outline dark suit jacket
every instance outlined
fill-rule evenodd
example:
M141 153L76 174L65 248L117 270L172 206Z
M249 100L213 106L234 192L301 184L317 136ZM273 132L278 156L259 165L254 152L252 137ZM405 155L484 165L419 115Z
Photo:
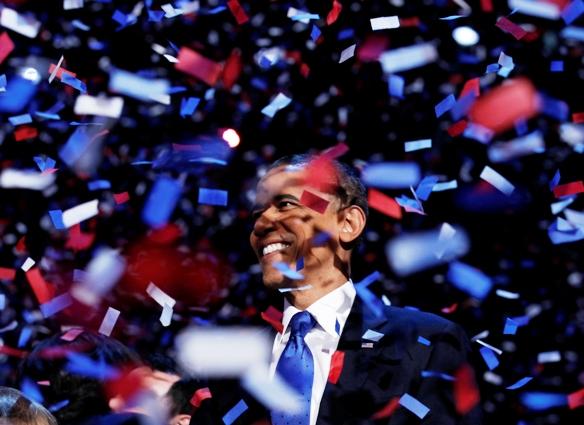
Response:
M401 425L410 424L433 425L474 425L480 423L480 412L478 406L463 416L457 414L453 393L453 382L436 377L422 378L422 371L433 371L453 375L466 362L469 349L468 341L462 329L453 323L438 316L413 310L385 306L382 317L375 317L370 309L357 296L345 326L337 350L344 353L344 360L341 372L336 383L327 382L317 420L317 425L358 424L376 424ZM214 398L205 401L193 417L191 424L223 424L222 416L243 398L249 408L235 421L233 425L267 423L270 415L251 396L240 389L235 381L223 381L209 384ZM431 409L422 420L402 406L395 406L389 415L380 414L393 399L395 403L406 392ZM361 339L368 329L385 334L378 342L372 342ZM430 341L430 346L417 342L420 336Z

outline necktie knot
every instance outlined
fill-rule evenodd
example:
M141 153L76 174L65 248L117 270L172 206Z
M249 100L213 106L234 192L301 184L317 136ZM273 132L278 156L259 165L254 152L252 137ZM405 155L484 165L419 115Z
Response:
M316 321L308 311L302 311L295 314L292 318L290 324L291 336L296 337L304 338L309 331L316 325Z

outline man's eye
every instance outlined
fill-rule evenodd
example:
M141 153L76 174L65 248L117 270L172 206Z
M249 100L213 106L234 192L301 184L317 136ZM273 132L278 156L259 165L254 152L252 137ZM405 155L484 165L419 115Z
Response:
M277 204L278 209L284 209L295 206L295 204L289 201L279 201Z

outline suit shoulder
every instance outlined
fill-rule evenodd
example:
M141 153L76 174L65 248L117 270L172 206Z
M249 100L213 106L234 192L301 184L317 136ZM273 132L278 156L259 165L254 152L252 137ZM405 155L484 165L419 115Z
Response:
M460 326L451 321L435 314L412 309L390 306L386 306L385 313L389 323L393 325L408 327L412 327L419 331L432 333L437 332L459 332Z

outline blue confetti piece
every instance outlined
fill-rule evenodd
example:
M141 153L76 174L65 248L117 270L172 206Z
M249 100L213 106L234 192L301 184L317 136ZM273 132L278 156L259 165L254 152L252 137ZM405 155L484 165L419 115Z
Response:
M63 147L59 151L59 156L68 166L73 166L90 145L94 134L87 126L80 126L73 132Z
M427 149L432 147L432 140L430 139L420 139L422 140L411 141L405 142L404 148L406 152L410 152L419 150L423 149Z
M25 326L22 330L19 336L19 338L17 346L19 348L23 348L28 342L29 341L32 334L32 327L28 326Z
M83 31L90 31L91 28L90 27L79 20L76 19L71 22L73 26L74 27Z
M437 176L428 176L424 178L418 185L415 191L416 196L423 201L427 200L435 185L439 179Z
M389 93L392 96L400 99L404 99L404 92L405 82L404 78L398 75L391 74L388 79L388 83Z
M103 380L116 378L119 374L117 369L105 363L103 360L99 361L95 361L85 355L73 352L69 352L67 355L68 361L64 368L70 373Z
M528 408L535 411L541 411L556 407L560 407L567 406L568 402L568 397L564 394L553 393L537 392L526 392L521 395L521 402Z
M567 25L571 24L574 21L584 12L584 2L581 0L574 0L567 6L563 10L561 14L562 18Z
M7 79L5 74L1 74L3 75L0 75L0 89L5 91L6 89L7 83Z
M384 313L385 307L382 301L373 294L367 287L369 285L380 277L380 273L376 271L355 285L355 287L357 294L365 305L367 305L373 316L378 317L383 317Z
M474 91L471 91L458 100L455 104L450 111L452 118L457 121L466 115L472 105L475 101L477 96Z
M503 333L506 335L515 335L517 331L518 327L518 325L513 319L507 318L506 319L506 320Z
M490 291L493 284L492 279L481 271L469 265L459 262L453 262L450 265L447 275L447 279L459 289L475 298L480 299L485 298Z
M290 17L290 19L294 21L311 20L317 20L321 17L317 14L305 13L299 13Z
M300 257L296 264L296 270L299 271L303 269L304 267L304 257Z
M70 306L72 303L72 299L69 293L65 293L61 295L56 297L45 303L40 305L40 309L42 313L44 318L48 318Z
M181 107L180 114L182 118L192 115L199 104L201 99L196 97L190 97L186 99L183 98L181 102Z
M174 94L185 92L187 91L187 88L183 86L172 86L174 87L170 87L167 91L167 93L171 95Z
M499 69L500 65L497 63L493 63L495 64L489 64L486 69L486 74L491 73L496 73Z
M512 321L517 324L518 327L520 327L528 325L530 320L530 317L526 315L522 316L519 316L511 318Z
M38 84L34 81L25 78L18 75L13 75L7 83L6 88L6 92L11 94L8 96L0 96L0 112L11 114L22 111L34 96L38 88Z
M435 108L435 113L437 118L441 116L449 110L455 105L456 101L456 100L453 94L450 94L436 105Z
M51 114L56 114L62 110L65 106L65 103L61 101L58 101L50 108L46 111L46 113Z
M74 88L82 93L86 93L87 91L86 84L80 80L66 73L63 73L61 78L61 82Z
M514 124L515 130L518 136L521 136L527 134L528 130L527 122L523 119L518 119Z
M377 271L374 271L374 272L367 276L359 282L354 285L357 286L366 288L372 283L376 281L381 277L381 273Z
M40 404L43 404L44 399L37 384L28 378L23 378L21 385L21 389L22 393L28 398Z
M421 344L426 346L430 346L431 345L431 341L422 336L418 336L418 337L417 341Z
M534 378L532 377L524 377L515 383L505 388L509 390L514 390L522 387L532 380Z
M552 61L550 64L550 71L553 72L563 72L564 70L564 62L560 60L556 60L558 61Z
M335 331L339 336L340 334L340 324L338 320L336 320L335 323Z
M49 215L56 229L61 230L66 229L66 227L63 221L63 215L62 210L51 210L50 212L49 210Z
M549 187L550 191L552 191L559 183L561 176L559 168L554 175L554 176L551 181L550 180Z
M551 117L563 122L568 120L569 116L569 107L565 102L540 93L540 97L542 100L542 110L541 112Z
M566 27L560 33L563 38L572 39L574 39L580 41L584 41L584 28L574 27Z
M338 33L337 38L338 41L341 41L354 37L354 29L350 28L348 28L343 30L342 30Z
M69 404L71 402L68 400L63 400L61 401L56 403L48 407L48 410L51 412L55 412L60 410Z
M558 225L558 218L548 227L548 236L554 245L573 242L578 241L584 239L584 231L579 227L575 227L572 231L567 231L559 230Z
M458 62L462 64L475 64L475 65L481 62L480 58L476 55L460 52L458 54Z
M455 377L441 372L431 371L425 370L421 372L421 376L424 378L434 377L449 381L455 381Z
M225 425L230 425L244 413L248 408L248 407L244 400L242 399L224 415L222 419Z
M494 369L499 365L499 361L494 352L494 351L486 347L481 347L480 349L480 353L488 367L490 371Z
M401 206L405 208L409 208L414 209L419 211L423 211L422 205L417 201L414 199L408 198L407 196L401 195L399 197L395 198L397 203Z
M312 238L312 246L316 247L319 246L323 246L329 241L331 236L326 232L320 232Z
M422 420L430 410L428 407L407 393L405 393L399 400L399 404L407 409L413 413Z
M119 10L115 10L113 16L112 14L112 19L120 25L116 30L118 31L136 22L137 22L137 18L133 15L127 15L122 12Z
M46 164L45 160L42 157L36 156L34 157L33 158L34 162L36 163L41 172L45 170L46 168Z
M292 270L289 265L283 262L275 262L272 266L277 270L279 271L285 276L290 279L295 280L300 280L305 279L303 275L297 271Z
M204 188L199 188L198 201L199 204L213 205L218 206L226 206L228 202L228 192L224 190Z
M218 6L214 8L207 11L207 14L211 15L220 13L221 12L225 10L226 10L226 6Z
M315 25L312 26L310 37L315 43L321 35L321 32L319 28Z
M105 180L96 180L88 183L88 188L90 191L111 189L111 184L109 181Z
M165 12L163 11L158 11L148 10L148 15L150 23L151 22L161 22L163 19L165 15Z
M366 186L385 189L397 189L408 188L416 185L420 181L421 173L419 165L414 162L386 162L382 163L376 163L368 165L362 171L361 179Z
M57 114L56 114L44 112L37 111L36 113L35 111L35 116L46 119L53 120L59 120L62 118Z
M23 114L21 115L13 116L8 118L9 122L14 126L15 126L32 123L32 118L30 114Z
M155 183L150 193L142 212L142 220L151 227L157 228L165 225L172 213L181 195L182 189L181 185L174 180L168 177L160 177Z

